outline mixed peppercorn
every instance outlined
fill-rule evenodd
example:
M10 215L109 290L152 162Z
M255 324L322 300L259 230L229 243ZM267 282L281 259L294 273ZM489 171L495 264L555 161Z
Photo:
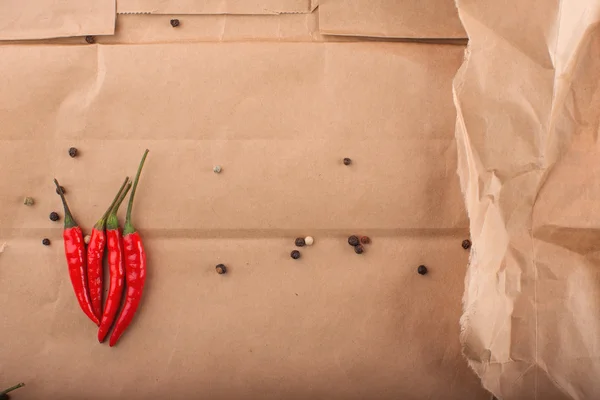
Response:
M370 244L371 242L370 238L367 236L362 236L360 237L356 235L350 235L347 240L349 245L353 247L356 254L363 254L365 251L364 245Z

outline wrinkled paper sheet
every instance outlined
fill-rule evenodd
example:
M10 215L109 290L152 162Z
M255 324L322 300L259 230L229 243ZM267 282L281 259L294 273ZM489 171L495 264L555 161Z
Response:
M468 253L460 245L468 235L468 222L456 170L455 114L451 82L463 59L464 46L420 44L326 37L318 30L318 9L311 14L182 16L178 31L169 26L170 15L118 15L115 36L98 37L92 46L79 37L45 41L0 43L0 156L3 162L0 171L0 266L2 325L0 332L0 384L27 383L14 398L108 399L208 398L317 399L490 399L461 354L459 321ZM149 266L146 289L139 313L115 349L96 343L96 328L79 310L69 281L62 246L62 226L47 219L50 212L62 210L51 179L59 178L78 222L87 233L102 214L125 175L132 176L145 147L151 149L136 196L133 220L145 241ZM345 241L353 233L370 235L373 242L360 257ZM314 235L315 245L302 249L302 259L289 258L295 236ZM216 263L228 265L228 275L215 274ZM420 263L430 267L427 277L415 273ZM33 208L22 205L24 195L35 197ZM66 152L73 145L81 154L73 160ZM341 163L344 156L354 159L349 168ZM219 176L211 171L218 163L224 170ZM40 244L45 236L53 242L48 248Z
M467 276L462 323L462 340L465 355L488 389L501 399L600 399L600 324L600 260L598 256L600 247L600 157L598 143L600 108L600 29L600 2L587 0L567 1L530 0L512 3L511 7L496 1L458 0L459 13L470 39L468 56L454 82L455 102L458 110L457 131L459 170L469 216L474 248Z

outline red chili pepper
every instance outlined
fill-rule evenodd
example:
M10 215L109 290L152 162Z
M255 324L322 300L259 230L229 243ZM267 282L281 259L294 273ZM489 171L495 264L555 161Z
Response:
M103 278L103 258L106 241L105 231L106 221L110 212L118 200L123 190L127 184L129 178L126 178L112 202L110 206L94 226L92 230L90 240L87 249L87 273L90 296L93 311L95 316L100 320L102 316L102 300Z
M114 346L131 322L138 308L141 299L146 278L146 256L140 235L133 226L131 222L131 215L134 197L142 169L147 155L149 151L146 150L139 165L129 200L123 237L127 291L123 308L118 318L110 338L109 345Z
M73 218L60 185L55 178L54 182L57 187L65 212L63 237L65 250L70 278L78 301L81 308L88 317L97 325L99 324L98 318L94 315L89 295L86 272L86 254L82 231Z
M117 212L128 191L131 187L131 183L129 182L109 214L107 221L107 231L108 259L110 279L108 295L98 332L98 338L99 342L103 342L114 320L120 305L123 291L124 283L123 246L121 233L118 224Z

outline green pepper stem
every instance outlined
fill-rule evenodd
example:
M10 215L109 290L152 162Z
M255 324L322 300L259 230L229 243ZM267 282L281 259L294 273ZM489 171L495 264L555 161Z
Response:
M134 198L139 180L146 158L150 150L146 149L140 162L133 185L129 200L126 216L125 226L124 229L123 234L131 234L136 231L131 222L131 216Z
M26 385L23 383L18 383L18 384L11 387L0 392L0 394L6 394L12 391L22 387Z
M110 213L107 219L107 229L111 230L118 229L118 222L117 213L120 206L130 189L132 184L128 182L125 188L120 195L117 201L112 208Z
M62 203L64 208L65 216L64 223L64 227L65 229L72 228L78 226L71 213L68 205L64 196L64 193L56 178L55 177L54 182L57 188L57 190L61 198Z
M114 198L111 204L107 210L106 210L101 219L98 220L94 227L95 229L99 230L103 230L105 227L107 218L111 211L114 206L118 200L122 192L127 184L129 180L129 177L126 177L118 192Z

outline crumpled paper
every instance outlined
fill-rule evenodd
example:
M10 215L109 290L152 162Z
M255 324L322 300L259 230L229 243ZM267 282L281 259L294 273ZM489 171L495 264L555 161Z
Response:
M600 245L600 194L598 137L600 117L600 29L600 3L592 1L524 1L507 4L492 1L457 0L459 15L470 39L466 59L454 81L454 99L458 112L456 131L459 159L458 170L470 220L470 229L474 244L467 276L461 339L465 356L486 387L500 399L594 399L600 397L600 385L596 377L600 374L600 276L598 252Z

